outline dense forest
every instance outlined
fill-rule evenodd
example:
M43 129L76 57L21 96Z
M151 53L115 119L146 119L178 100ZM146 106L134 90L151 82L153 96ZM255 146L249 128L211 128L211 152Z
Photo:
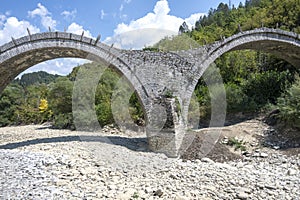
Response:
M215 63L222 76L227 95L227 113L233 116L238 113L249 114L253 117L260 113L266 114L272 111L276 114L276 122L295 128L300 128L300 89L299 66L294 66L267 53L256 51L244 50L224 54ZM211 9L208 14L197 21L194 27L189 27L184 22L179 28L179 35L171 38L165 38L153 46L143 50L162 51L186 49L213 42L245 30L261 27L277 28L300 33L300 0L246 0L246 2L237 6L232 6L222 3L215 9ZM72 72L66 76L51 75L45 72L37 72L29 74L25 74L20 78L13 81L2 93L0 99L0 126L14 125L50 122L57 128L74 128L72 112L72 95L74 83L79 67L74 68ZM114 124L111 108L111 99L114 88L120 76L111 69L107 69L99 82L95 99L95 108L100 125ZM189 118L196 118L199 114L203 120L210 118L210 98L208 89L204 81L200 79L195 90L196 100L191 102L191 108L200 105L200 113L191 112ZM143 111L136 95L134 93L130 100L130 113L135 123L143 124ZM96 63L84 64L84 67L94 67Z

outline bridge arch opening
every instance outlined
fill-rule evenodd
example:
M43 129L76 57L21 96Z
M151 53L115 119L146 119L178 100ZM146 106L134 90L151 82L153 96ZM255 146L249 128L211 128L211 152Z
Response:
M13 41L0 47L0 92L21 73L26 70L39 63L53 59L60 58L80 58L84 59L105 65L107 68L111 69L125 79L127 83L134 93L143 110L145 110L144 106L147 102L147 93L143 88L138 78L131 70L130 66L120 58L121 51L98 42L98 41L69 33L50 32L48 33L44 33L27 36Z
M197 82L210 66L214 65L217 59L225 55L230 52L235 52L247 50L258 52L264 52L277 57L280 59L284 60L291 65L294 66L294 69L299 69L300 65L300 38L298 34L279 30L271 29L266 29L264 28L237 34L222 41L217 42L207 47L207 53L204 59L200 59L199 66L199 72ZM193 86L195 89L198 83L195 82Z

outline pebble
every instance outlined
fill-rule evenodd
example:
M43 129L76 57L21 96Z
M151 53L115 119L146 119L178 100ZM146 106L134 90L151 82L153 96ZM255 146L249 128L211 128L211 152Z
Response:
M249 197L249 195L243 192L239 193L237 193L237 198L243 200L247 200Z
M116 132L109 136L108 128L104 133L86 133L64 130L42 129L38 126L25 126L23 127L14 127L0 128L0 134L7 135L0 140L0 182L1 186L0 199L110 199L176 199L180 200L191 199L293 199L299 199L300 184L300 175L299 171L300 161L299 155L290 157L280 154L280 150L274 151L276 154L257 152L258 157L252 157L247 160L231 161L224 163L215 162L209 158L186 162L180 159L168 158L164 155L140 150L139 144L135 149L130 137ZM69 139L84 134L91 136L88 141L81 141ZM105 136L107 140L111 136L117 141L105 142L97 138ZM143 141L144 135L131 134L133 138ZM9 144L17 146L11 149L2 149ZM60 138L56 143L53 138ZM90 140L95 136L96 141ZM50 142L45 142L48 138ZM34 140L34 144L29 143Z
M209 158L204 157L204 158L201 159L202 162L209 163L214 163L214 161Z
M298 171L293 169L289 169L287 173L289 176L293 176L297 174L298 172Z
M268 156L268 154L266 153L261 153L258 155L262 158L267 158Z

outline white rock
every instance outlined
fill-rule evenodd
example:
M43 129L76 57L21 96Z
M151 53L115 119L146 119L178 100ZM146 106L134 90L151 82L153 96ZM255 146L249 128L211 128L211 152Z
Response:
M289 169L287 173L287 175L292 176L296 175L298 173L297 170L291 169Z
M264 152L260 153L259 157L260 156L262 158L267 158L268 156L268 154L266 153L262 153Z
M201 161L207 163L212 163L210 164L215 163L214 161L209 158L204 157L204 158L201 159Z
M243 192L239 193L237 193L237 198L243 200L245 200L249 199L249 195Z

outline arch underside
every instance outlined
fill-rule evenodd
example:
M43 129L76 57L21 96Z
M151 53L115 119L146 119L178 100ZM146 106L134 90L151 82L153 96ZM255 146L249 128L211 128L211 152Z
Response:
M119 75L124 76L129 84L136 92L143 106L147 102L146 98L147 94L140 85L139 80L131 70L130 67L123 63L121 59L109 52L109 54L101 49L94 46L89 47L84 44L76 48L71 45L68 47L65 42L64 46L57 46L57 42L55 40L51 45L47 44L46 47L40 47L35 42L28 50L21 52L18 51L24 47L17 47L7 54L9 56L0 65L0 94L10 82L22 72L31 67L35 65L43 62L49 60L60 58L78 58L85 59L96 62L101 63L117 72Z
M250 50L263 51L267 53L273 54L279 58L283 59L290 63L294 66L296 67L300 67L300 43L298 46L296 45L291 44L287 42L280 41L264 40L259 40L261 41L249 42L245 43L235 47L229 50L228 52L238 50Z
M264 33L264 30L257 30L257 32L251 31L244 33L240 33L229 38L224 41L220 41L213 44L207 46L208 52L197 62L195 66L199 66L197 69L197 73L194 77L194 79L189 88L187 93L188 99L191 99L193 93L199 80L207 69L216 59L220 57L226 53L238 50L250 50L261 51L272 54L282 59L287 61L295 67L300 67L300 36L296 34L279 30L271 30L271 33ZM188 110L189 100L186 106L186 110Z
M65 48L60 49L54 48L41 48L43 49L38 49L32 50L29 52L21 53L10 59L0 64L0 83L1 87L4 87L22 72L31 67L42 62L53 59L60 58L86 58L88 54L87 52L76 50L77 49Z

